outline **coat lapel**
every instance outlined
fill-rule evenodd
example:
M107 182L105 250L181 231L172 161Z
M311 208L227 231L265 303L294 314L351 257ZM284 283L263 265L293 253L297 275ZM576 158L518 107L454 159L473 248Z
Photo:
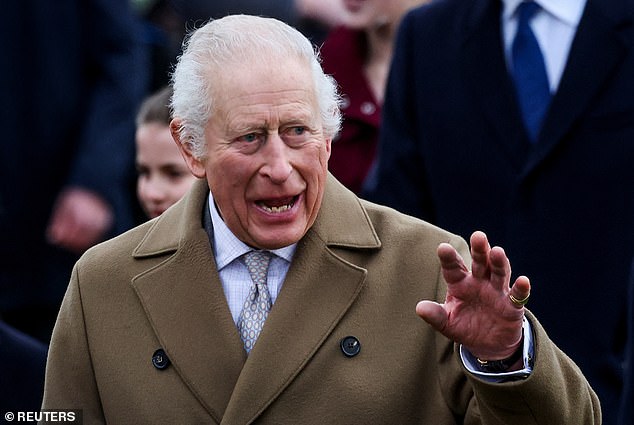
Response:
M610 19L601 8L616 2L607 2L601 4L597 1L589 0L578 28L557 93L556 93L544 122L544 126L537 144L523 170L524 177L530 173L553 149L563 139L596 96L626 53L625 31L620 31L632 23L618 21L628 19L625 13L614 13L621 18Z
M200 221L208 188L202 181L179 205L163 214L135 251L135 257L140 260L161 256L167 257L160 264L136 276L132 284L144 308L161 345L184 382L216 421L220 422L230 398L246 357L234 324L219 280L208 237Z
M222 424L248 424L253 422L284 390L301 372L357 298L365 282L366 270L342 259L330 250L330 246L348 246L356 248L378 248L380 243L358 199L330 177L319 217L313 227L300 242L283 287L254 348L245 364L224 417Z
M474 0L469 7L464 21L462 52L462 72L467 92L472 97L466 101L477 103L475 107L468 110L482 111L484 118L497 134L494 140L518 170L522 168L530 147L527 134L523 129L522 119L517 105L513 84L508 74L501 34L500 20L501 12L501 2L488 0Z

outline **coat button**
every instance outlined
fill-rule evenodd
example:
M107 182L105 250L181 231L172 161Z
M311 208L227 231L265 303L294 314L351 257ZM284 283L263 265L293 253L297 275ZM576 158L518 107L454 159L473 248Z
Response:
M163 349L159 349L154 352L154 353L152 357L152 363L154 367L160 370L162 370L168 367L171 363L169 359Z
M343 353L346 357L353 357L359 354L361 346L359 341L356 337L352 336L348 336L343 338L340 342L340 346Z

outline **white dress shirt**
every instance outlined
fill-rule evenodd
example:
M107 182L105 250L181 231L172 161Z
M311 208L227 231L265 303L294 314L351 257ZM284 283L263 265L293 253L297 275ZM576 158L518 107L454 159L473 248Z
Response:
M582 16L587 0L536 0L535 2L542 7L537 11L530 23L531 28L537 40L543 55L551 93L555 93L559 85L576 31ZM517 30L517 9L522 0L503 0L502 27L505 55L510 70L511 63L511 46Z

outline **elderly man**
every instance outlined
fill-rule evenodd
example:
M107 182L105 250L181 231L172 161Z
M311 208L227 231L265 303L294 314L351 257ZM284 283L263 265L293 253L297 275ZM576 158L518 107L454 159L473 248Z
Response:
M276 20L246 16L230 16L209 23L191 35L174 74L172 132L193 174L201 179L181 201L157 218L87 252L76 265L56 326L50 350L43 407L49 409L82 409L84 423L361 424L600 424L600 409L596 396L576 366L549 339L535 317L523 308L531 290L527 277L520 277L510 286L511 266L502 248L491 248L484 233L473 233L470 252L464 240L421 221L358 199L326 172L332 141L340 122L334 81L324 74L310 43L299 32Z

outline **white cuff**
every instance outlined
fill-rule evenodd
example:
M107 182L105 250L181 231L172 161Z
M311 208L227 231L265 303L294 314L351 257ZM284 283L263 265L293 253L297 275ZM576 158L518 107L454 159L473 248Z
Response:
M484 380L491 382L503 382L515 378L525 378L529 376L533 370L534 346L532 328L528 320L524 316L523 323L523 354L522 354L524 365L523 369L515 371L497 373L483 372L478 365L476 357L466 350L461 343L460 348L460 356L464 366L472 374Z

